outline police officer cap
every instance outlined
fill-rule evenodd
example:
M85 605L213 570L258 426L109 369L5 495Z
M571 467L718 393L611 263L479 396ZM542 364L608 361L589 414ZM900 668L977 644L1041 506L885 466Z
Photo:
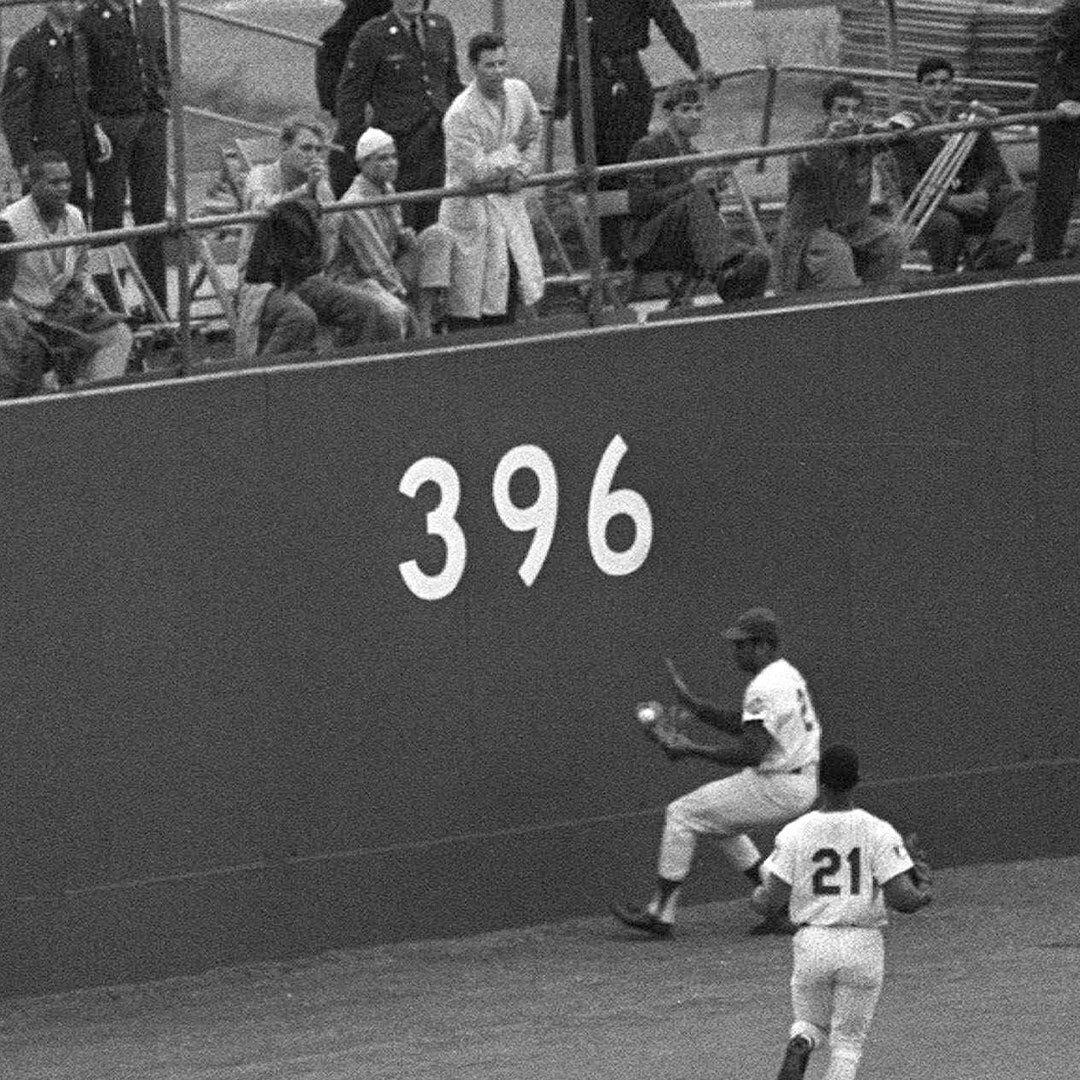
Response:
M819 765L819 783L835 791L846 791L856 786L859 781L859 761L857 753L850 747L837 744L826 748L821 757Z
M740 614L733 624L723 632L723 637L731 642L751 639L765 641L775 644L779 642L781 624L775 613L770 609L762 607L754 607Z

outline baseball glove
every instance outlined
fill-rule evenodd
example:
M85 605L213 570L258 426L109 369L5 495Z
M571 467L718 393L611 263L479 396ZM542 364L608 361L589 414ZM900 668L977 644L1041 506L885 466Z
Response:
M908 872L913 884L922 889L928 888L932 882L932 875L927 853L916 833L909 833L904 838L904 844L914 864Z
M677 728L677 724L689 714L682 706L666 706L653 701L640 704L636 707L635 714L646 737L658 744L670 760L676 760L692 753L693 742Z

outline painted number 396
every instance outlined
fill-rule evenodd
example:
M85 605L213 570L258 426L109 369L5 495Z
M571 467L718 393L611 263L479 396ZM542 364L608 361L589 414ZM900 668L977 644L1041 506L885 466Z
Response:
M549 455L537 445L520 445L508 451L497 464L492 481L492 500L502 523L510 530L535 533L518 573L527 587L534 583L546 559L554 536L557 518L558 484L555 466ZM650 508L641 494L628 488L612 490L614 474L627 449L624 439L616 434L603 453L591 486L587 519L588 542L593 559L603 573L614 576L630 574L643 564L651 548L653 527ZM433 483L439 488L439 502L426 516L427 534L440 538L446 549L442 568L432 575L422 571L415 559L398 564L404 583L419 599L438 600L451 594L463 576L467 557L467 539L456 517L461 497L461 483L456 469L442 457L424 457L414 462L403 475L398 491L413 499L424 484ZM513 502L510 495L511 480L519 470L528 470L536 476L537 492L535 501L524 507ZM629 518L634 526L634 541L622 552L608 546L607 525L620 514Z

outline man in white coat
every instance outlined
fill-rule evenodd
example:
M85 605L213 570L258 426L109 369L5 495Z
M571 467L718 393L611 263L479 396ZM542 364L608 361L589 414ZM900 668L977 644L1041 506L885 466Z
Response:
M467 56L474 71L474 81L452 102L443 119L447 160L447 186L475 188L479 194L445 199L440 210L440 222L452 230L455 239L448 304L450 328L508 323L517 316L531 319L544 288L544 273L521 184L537 168L541 114L531 91L522 80L506 77L507 56L504 37L487 32L475 35L468 44Z

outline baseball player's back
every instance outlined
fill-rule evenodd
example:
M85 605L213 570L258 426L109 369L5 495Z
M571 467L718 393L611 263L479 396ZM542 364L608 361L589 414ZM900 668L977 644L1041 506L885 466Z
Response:
M772 745L758 766L759 772L770 773L790 772L816 763L819 757L820 727L807 685L799 671L788 661L781 657L768 664L749 683L744 694L742 723L761 722L772 739Z
M854 805L851 792L858 783L859 758L851 748L837 745L827 748L820 759L821 808L809 811L779 830L773 852L762 866L763 881L751 901L764 912L783 906L798 929L793 940L792 1002L794 1018L778 1080L801 1080L814 1047L827 1043L830 1053L827 1080L854 1080L884 978L884 943L881 928L886 922L886 904L901 911L915 911L930 901L928 870L914 862L897 830L887 822Z
M914 865L896 828L859 807L840 810L814 810L789 823L778 834L774 851L763 868L791 886L790 917L796 925L875 928L885 925L887 918L881 885Z

